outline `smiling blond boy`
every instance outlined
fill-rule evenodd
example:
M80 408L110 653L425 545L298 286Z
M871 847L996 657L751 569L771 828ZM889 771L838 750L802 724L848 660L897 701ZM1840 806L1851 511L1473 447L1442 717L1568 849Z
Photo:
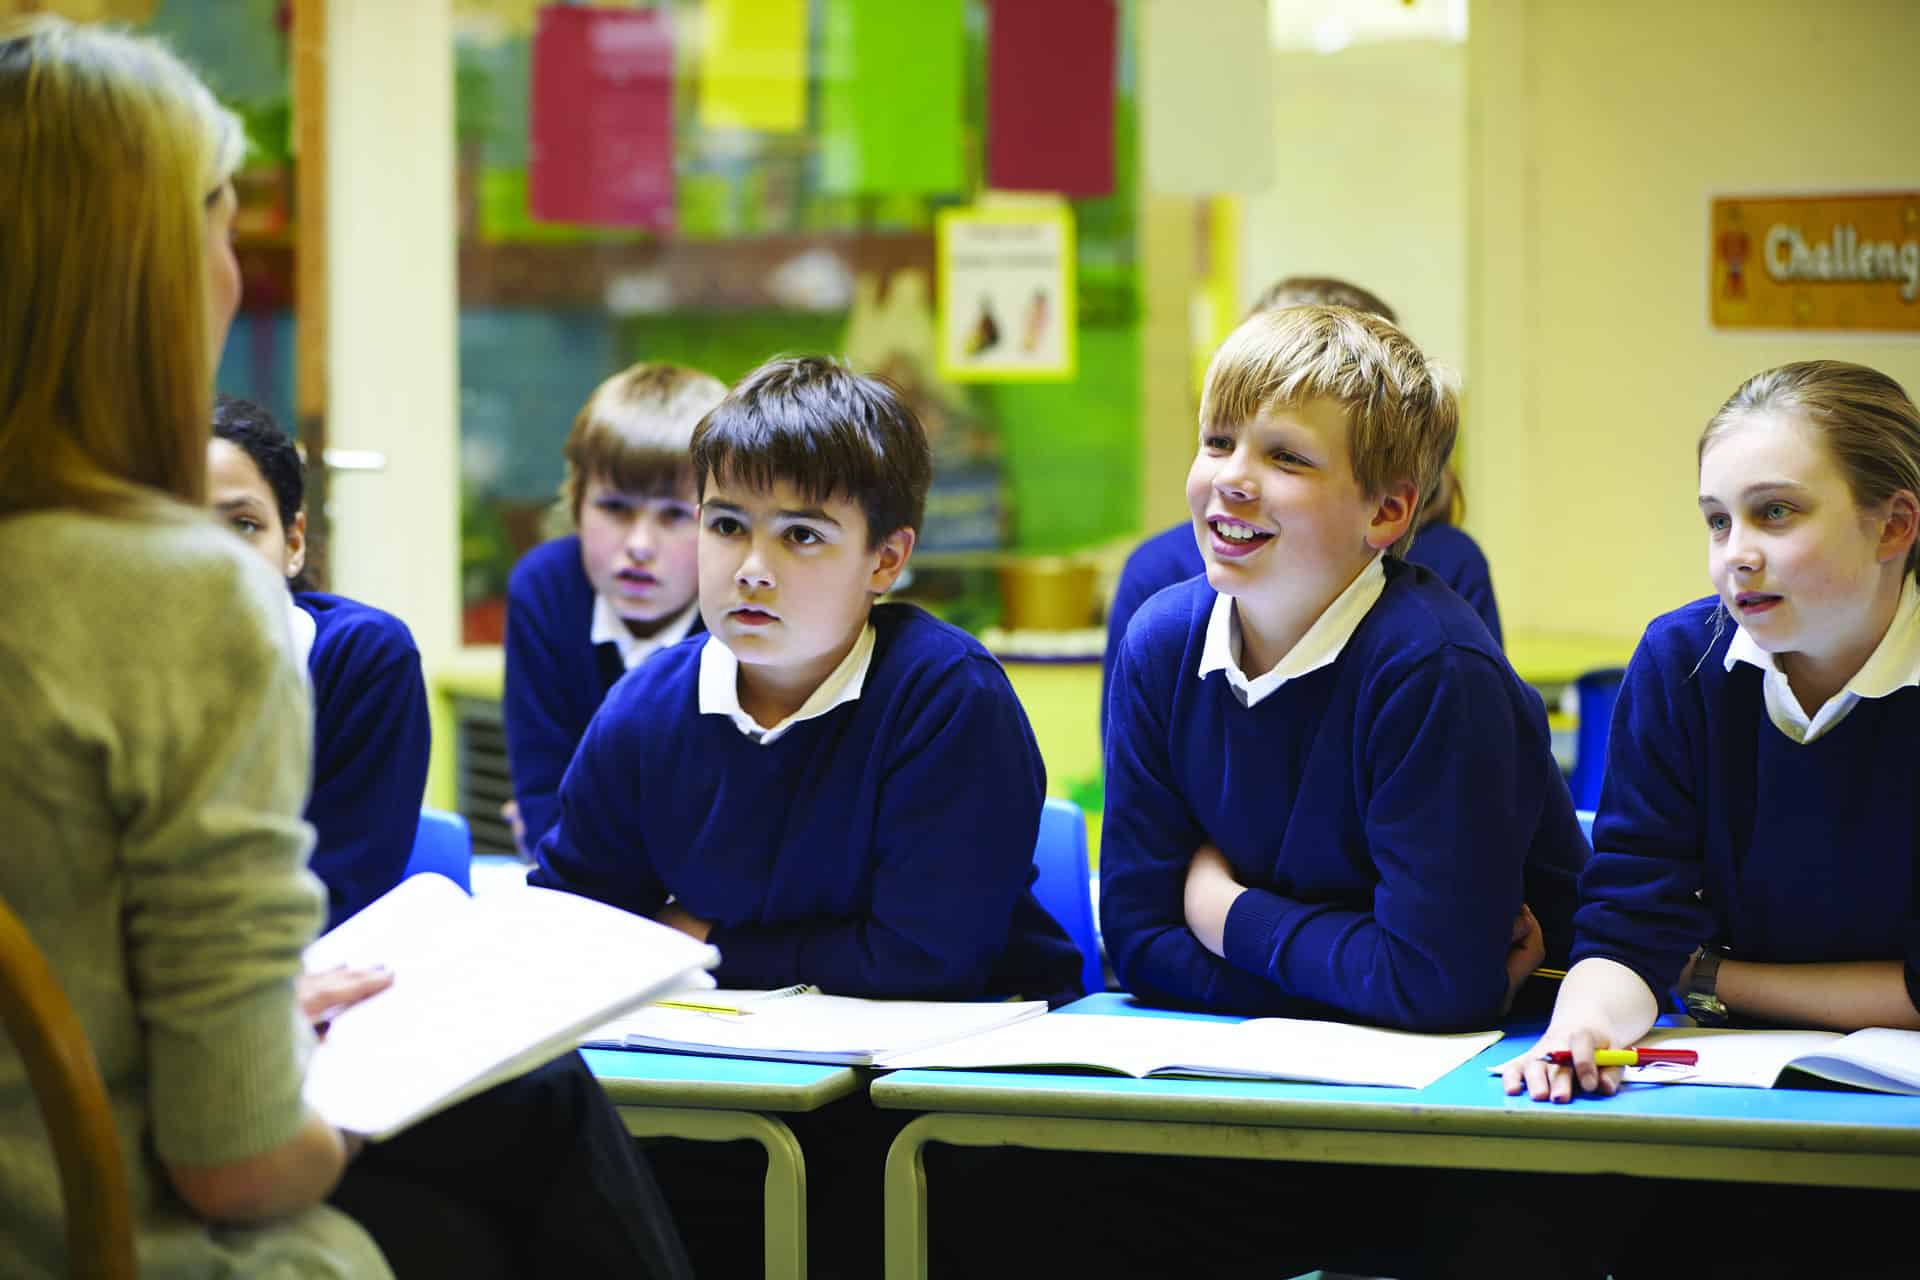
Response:
M1310 306L1252 315L1223 343L1208 371L1187 495L1206 574L1158 593L1134 616L1117 657L1110 699L1101 883L1104 936L1122 985L1144 999L1219 1012L1331 1016L1421 1031L1491 1025L1507 1008L1527 971L1569 944L1574 875L1585 847L1550 747L1542 702L1515 674L1475 613L1433 574L1400 558L1417 525L1419 500L1449 456L1458 419L1453 394L1415 345L1387 320L1344 307Z

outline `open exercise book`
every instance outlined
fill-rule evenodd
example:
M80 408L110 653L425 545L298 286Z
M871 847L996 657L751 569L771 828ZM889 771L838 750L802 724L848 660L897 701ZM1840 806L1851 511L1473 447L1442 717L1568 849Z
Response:
M800 986L773 991L689 991L668 993L660 1002L592 1030L582 1040L586 1044L866 1067L889 1055L967 1037L1044 1014L1046 1002L938 1002L868 999L826 995L811 987Z
M1628 1082L1701 1084L1735 1087L1767 1088L1792 1083L1791 1070L1861 1089L1907 1095L1920 1095L1920 1032L1871 1027L1846 1035L1826 1031L1754 1030L1722 1028L1657 1028L1641 1038L1637 1047L1689 1048L1699 1053L1697 1065L1651 1065L1624 1069L1623 1078Z
M517 888L472 898L443 876L418 873L309 946L304 959L309 973L337 965L389 967L395 976L392 987L336 1015L311 1060L303 1093L308 1103L336 1127L379 1140L470 1096L571 1051L584 1031L672 989L693 987L720 958L714 948L645 918L573 894L537 888Z
M965 1068L1066 1067L1104 1071L1138 1077L1178 1075L1423 1088L1472 1058L1503 1035L1499 1030L1453 1035L1427 1035L1323 1021L1263 1018L1234 1023L1169 1018L1059 1013L923 1051L889 1055L877 1064L889 1068Z

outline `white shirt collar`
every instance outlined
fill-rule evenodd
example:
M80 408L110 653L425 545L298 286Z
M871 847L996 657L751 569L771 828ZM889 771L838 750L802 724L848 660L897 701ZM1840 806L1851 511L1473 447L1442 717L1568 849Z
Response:
M1744 662L1762 669L1765 703L1771 722L1792 740L1803 745L1814 741L1837 725L1862 698L1881 698L1908 687L1920 685L1920 592L1911 576L1907 577L1889 627L1868 659L1852 679L1809 718L1801 706L1773 655L1762 649L1742 627L1737 628L1724 659L1724 668L1730 671L1737 662Z
M635 637L604 597L596 593L589 640L594 644L611 643L617 646L625 670L631 670L651 654L684 638L689 632L698 607L696 599L651 637Z
M1378 553L1271 670L1250 679L1241 669L1242 635L1231 595L1218 594L1207 627L1198 673L1200 680L1220 670L1244 706L1251 708L1288 682L1322 668L1335 660L1384 589L1385 581L1382 556Z
M865 625L849 652L807 699L800 708L770 728L762 728L740 705L738 694L738 659L717 637L709 637L701 651L698 689L700 714L727 714L742 733L760 745L769 745L798 723L815 718L860 698L875 646L875 630L870 622Z
M287 598L289 623L294 657L301 671L308 672L310 657L317 635L317 621L298 603L290 592Z

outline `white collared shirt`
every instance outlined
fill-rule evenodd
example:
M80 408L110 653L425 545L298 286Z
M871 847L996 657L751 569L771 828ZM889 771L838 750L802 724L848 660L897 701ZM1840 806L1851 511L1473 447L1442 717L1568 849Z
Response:
M1852 679L1809 718L1792 691L1788 679L1771 654L1761 648L1742 627L1737 629L1723 662L1729 672L1737 662L1746 662L1762 669L1765 706L1772 723L1791 740L1802 745L1813 742L1838 725L1862 698L1879 698L1920 684L1920 592L1910 574L1904 582L1894 616L1875 650Z
M611 643L617 647L625 669L630 671L651 654L684 638L689 632L698 607L697 598L651 637L642 638L634 635L603 596L596 593L589 640L594 644Z
M1274 668L1250 680L1241 668L1243 644L1240 626L1231 595L1218 594L1210 617L1197 675L1200 680L1220 670L1244 707L1252 707L1290 681L1333 663L1384 589L1385 579L1382 555L1378 554L1332 602Z
M294 657L303 674L309 674L309 660L317 635L317 622L289 593L287 598L288 616Z
M698 690L700 714L727 714L742 733L760 745L769 745L797 723L816 718L860 697L870 665L875 643L875 630L870 622L865 625L849 652L797 710L770 728L762 728L741 706L738 695L738 661L732 650L716 638L711 636L701 650Z

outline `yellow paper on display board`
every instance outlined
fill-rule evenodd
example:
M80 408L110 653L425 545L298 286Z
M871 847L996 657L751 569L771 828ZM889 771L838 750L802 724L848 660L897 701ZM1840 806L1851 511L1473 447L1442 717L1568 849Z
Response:
M1709 308L1712 325L1725 329L1792 329L1834 331L1920 332L1920 191L1848 195L1732 196L1713 198L1709 224Z
M704 127L759 130L769 132L798 132L806 123L807 0L706 0L702 10L702 35L699 62L699 121Z
M45 11L77 23L107 22L146 23L153 19L155 0L40 0L36 3L28 3L24 0L0 0L0 17Z
M940 375L954 382L1070 380L1076 373L1077 313L1074 222L1070 206L1058 199L986 203L940 211L936 224L938 350Z

